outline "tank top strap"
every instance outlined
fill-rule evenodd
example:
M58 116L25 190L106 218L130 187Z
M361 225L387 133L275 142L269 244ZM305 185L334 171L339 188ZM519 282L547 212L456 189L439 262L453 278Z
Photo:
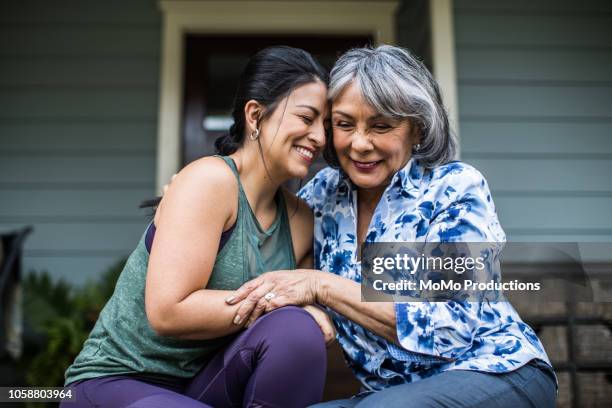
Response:
M239 190L243 192L242 184L241 183L238 170L236 165L233 159L228 156L216 155L213 157L217 157L221 159L229 166L236 178L238 184Z
M277 193L279 196L279 202L278 209L281 213L280 219L281 229L281 234L283 235L285 244L289 250L287 251L289 259L290 264L295 268L297 264L295 257L293 242L291 231L288 208L284 193L281 187Z

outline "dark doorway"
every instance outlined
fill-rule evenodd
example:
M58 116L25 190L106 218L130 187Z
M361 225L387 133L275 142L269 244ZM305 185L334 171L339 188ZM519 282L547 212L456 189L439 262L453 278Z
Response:
M329 70L339 55L349 48L363 46L373 41L370 36L294 35L238 35L234 36L196 35L188 35L186 39L182 139L182 167L197 158L214 154L214 140L226 132L231 124L230 110L238 78L248 59L259 50L272 45L287 45L302 48L313 54ZM326 165L320 157L313 165L308 179ZM292 183L293 190L298 183Z

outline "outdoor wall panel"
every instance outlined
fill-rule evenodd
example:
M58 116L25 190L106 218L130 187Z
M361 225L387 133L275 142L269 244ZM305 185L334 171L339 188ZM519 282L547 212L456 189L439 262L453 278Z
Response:
M107 56L116 57L155 56L159 55L159 43L150 39L159 37L159 27L155 25L146 25L114 24L96 23L90 24L84 23L66 24L23 23L25 24L3 24L0 28L0 56L40 57L59 56L71 57L78 56ZM115 8L108 12L121 13L121 8ZM88 3L84 1L81 7L86 8ZM62 3L57 3L57 7L62 7ZM155 6L152 1L151 7Z
M454 14L462 159L475 165L488 179L502 224L511 240L608 241L612 240L612 185L609 178L612 173L612 61L612 3L603 1L553 1L549 0L502 2L455 0Z
M3 2L0 7L0 158L0 230L4 231L28 225L34 225L34 233L26 241L24 270L48 271L54 276L81 283L100 274L106 268L133 250L150 218L138 206L141 201L154 196L161 16L155 0L108 1L88 0L66 0L58 2L27 0L17 2Z
M464 159L479 169L488 169L483 171L494 193L514 194L519 195L523 194L531 195L536 194L549 195L553 193L563 196L588 195L593 194L606 195L612 200L612 177L600 178L591 177L595 174L612 174L612 161L610 157L602 159L591 158L587 155L583 158L576 159L573 155L566 154L551 158L545 156L524 154L516 153L513 159L509 159L505 153L501 151L497 154L491 153L480 154L478 160L466 154Z
M0 144L3 154L13 157L17 154L44 154L51 158L55 155L73 155L77 157L81 155L94 155L105 154L109 152L132 153L139 155L147 154L154 155L156 147L156 122L149 120L118 121L98 120L79 121L72 119L64 122L58 121L17 121L6 122L0 121Z
M157 67L157 57L151 57L127 56L119 60L115 57L78 56L70 57L42 56L35 58L4 58L0 70L0 86L6 86L12 89L22 89L46 87L84 88L91 87L113 87L124 86L130 88L137 88L142 87L146 89L155 88L159 78L159 73ZM39 68L43 66L44 70Z
M0 164L0 183L17 183L24 187L28 184L39 185L43 183L79 183L85 187L89 185L104 184L110 187L114 185L130 185L139 184L151 188L151 174L155 172L155 157L151 154L141 157L133 152L109 154L105 152L102 157L95 157L92 153L78 157L67 155L63 157L54 152L45 157L41 154L36 156L36 167L23 160L29 154L25 152L18 155L4 158Z
M135 248L139 238L143 234L147 221L144 217L126 221L119 220L115 222L91 222L69 223L37 223L33 224L36 229L36 234L31 237L25 255L27 257L43 256L47 257L88 256L113 256L120 257L129 253ZM16 227L17 225L1 223L0 228L4 229Z
M465 158L470 158L477 154L481 157L491 153L514 154L523 154L527 156L535 154L547 154L551 155L566 154L576 156L591 155L595 157L612 154L612 143L610 143L610 123L603 121L599 122L595 121L562 121L555 119L546 121L542 120L536 121L515 120L502 122L498 120L483 122L468 120L463 121L461 125L462 134L461 145Z
M152 185L148 188L135 188L131 186L122 189L115 186L110 188L105 186L101 188L69 185L52 185L45 188L29 188L25 189L13 188L3 188L0 203L0 221L7 222L14 220L24 224L36 222L40 220L71 222L77 221L81 222L96 219L120 218L143 219L143 224L145 218L142 212L137 209L138 205L143 199L152 197Z

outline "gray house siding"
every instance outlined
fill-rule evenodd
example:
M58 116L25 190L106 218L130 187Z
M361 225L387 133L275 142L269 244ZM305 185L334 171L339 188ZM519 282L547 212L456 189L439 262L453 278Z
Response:
M25 269L48 270L57 276L80 282L99 273L112 262L130 252L147 221L136 204L154 193L155 154L159 67L160 19L155 0L66 0L59 2L29 0L2 3L0 12L0 230L8 230L31 224L36 228L26 245ZM493 2L485 0L455 0L454 9L459 88L460 129L463 159L477 166L490 181L501 220L511 240L610 241L612 236L612 62L612 4L607 1L533 1ZM426 2L403 2L397 18L399 43L412 48L430 65Z
M0 13L0 230L5 231L32 224L35 228L25 247L25 270L47 270L54 276L78 283L94 277L115 261L128 254L138 240L147 220L137 206L142 199L151 197L154 192L156 133L158 97L160 26L159 14L154 0L107 1L91 0L67 0L59 2L30 0L1 3Z
M485 174L492 188L500 219L510 239L517 241L545 240L560 241L611 241L612 235L612 80L612 3L605 1L555 1L551 0L499 2L483 0L455 0L454 13L462 159L473 164Z

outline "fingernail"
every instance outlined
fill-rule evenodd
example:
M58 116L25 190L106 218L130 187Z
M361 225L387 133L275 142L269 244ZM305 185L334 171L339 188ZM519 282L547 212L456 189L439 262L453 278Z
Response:
M240 324L241 321L241 317L239 315L235 315L237 316L235 317L233 323L236 325Z
M234 296L230 296L225 299L225 300L227 303L231 303L235 298Z

